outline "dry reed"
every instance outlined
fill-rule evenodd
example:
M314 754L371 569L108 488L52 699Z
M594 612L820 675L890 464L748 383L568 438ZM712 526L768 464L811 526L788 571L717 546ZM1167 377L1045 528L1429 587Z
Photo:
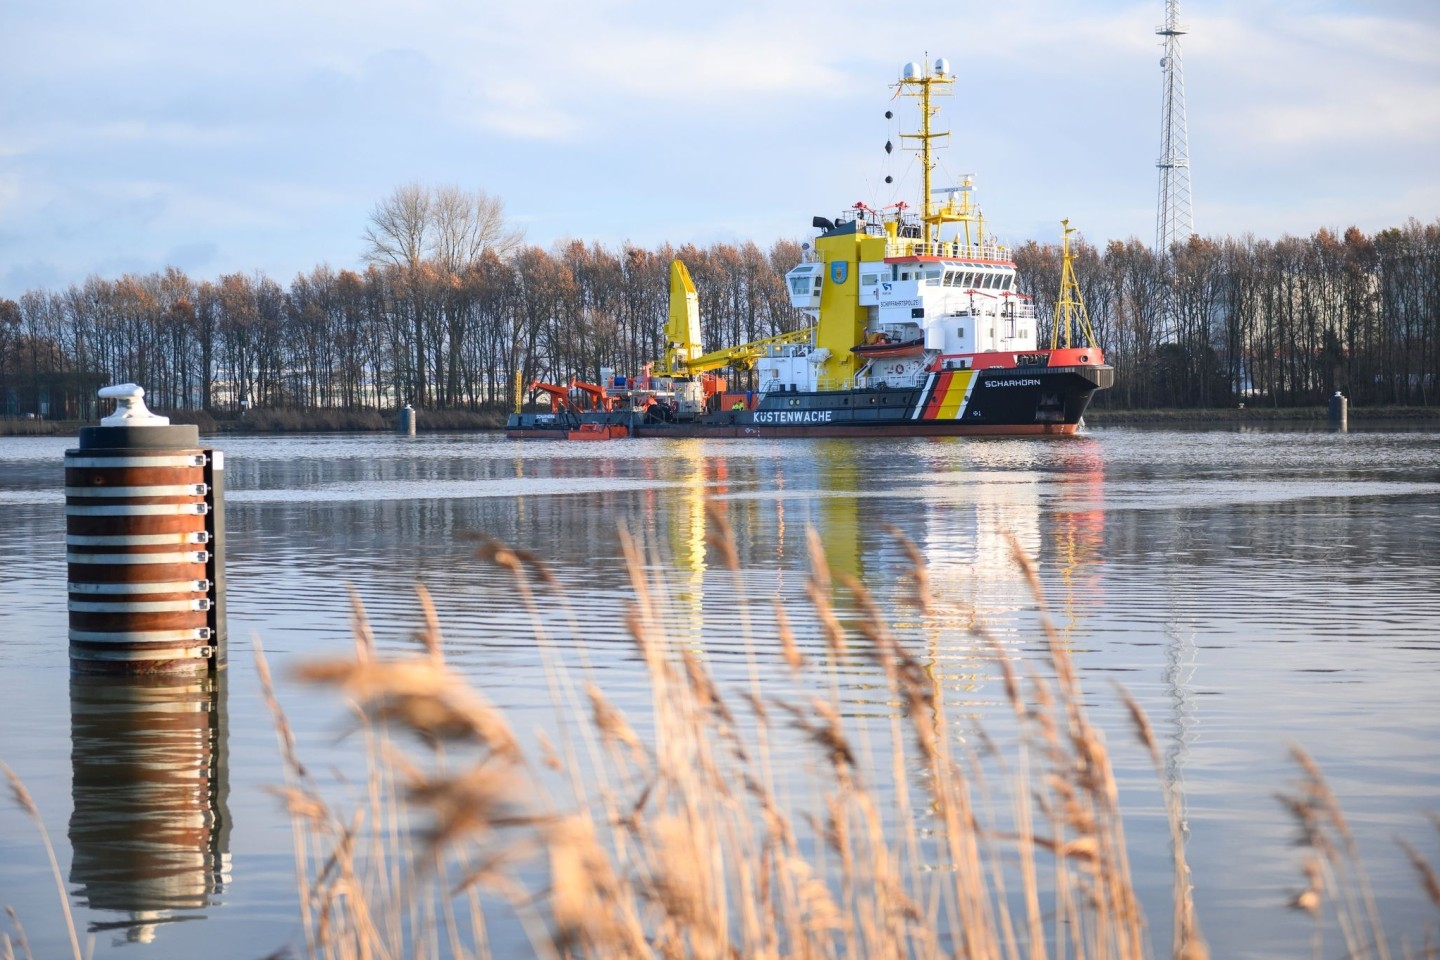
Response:
M528 936L527 949L542 957L840 958L1144 958L1154 955L1130 870L1118 789L1104 736L1087 716L1078 671L1047 612L1037 570L1017 544L1012 553L1041 613L1047 661L1020 664L980 631L1018 728L1005 776L987 781L984 763L949 726L944 686L927 664L903 647L866 585L829 569L817 538L811 537L810 625L827 656L805 657L791 616L776 601L773 638L792 690L827 690L825 696L782 694L755 664L756 637L746 635L749 684L729 691L697 650L667 638L659 561L621 533L636 598L626 623L650 685L650 737L550 644L541 611L565 603L558 582L532 557L488 541L477 554L509 571L531 613L561 723L557 741L542 735L534 763L499 713L447 666L434 607L422 592L424 654L379 658L357 611L357 658L305 665L298 676L350 696L390 790L374 792L350 822L310 793L293 758L290 789L301 791L296 833L309 854L331 851L306 886L310 954L329 957L490 956L489 925L499 903L507 906ZM1313 764L1297 752L1305 784L1291 804L1314 849L1312 884L1296 905L1323 914L1322 889L1346 889L1338 920L1349 956L1389 960L1377 913L1340 810ZM857 654L868 659L883 678L890 711L888 746L879 750L840 699L838 666ZM1194 908L1178 797L1166 786L1166 807L1174 853L1173 958L1201 960L1209 955ZM426 826L386 833L383 859L398 871L387 884L359 868L353 841L363 819L401 822L416 814ZM711 508L709 546L741 587L739 556L723 514ZM808 747L806 783L797 786L794 768L777 772L771 748L791 736ZM1156 738L1137 702L1122 690L1138 739L1162 774ZM916 566L908 578L914 607L928 613L927 578L920 554L894 532ZM390 737L403 728L429 747L429 755L399 754ZM1433 897L1434 873L1416 851L1407 851ZM359 905L380 890L385 895L362 917ZM338 897L341 878L356 899Z
M1014 561L1030 586L1046 639L1043 664L1019 662L977 627L976 644L994 664L1016 729L1007 757L981 734L978 754L953 730L938 673L898 640L882 607L862 582L832 571L812 534L808 625L825 657L802 654L794 617L775 602L772 623L783 671L765 679L745 615L748 682L736 691L717 680L704 655L666 633L664 565L622 532L635 598L626 622L650 689L648 725L634 722L596 685L583 656L574 664L552 644L543 612L568 607L556 577L534 556L486 540L476 554L510 573L532 620L560 726L529 752L502 713L448 664L435 605L422 588L415 652L380 654L358 597L353 597L354 655L301 665L297 678L342 693L350 702L366 760L366 777L337 802L304 765L257 638L254 656L286 775L274 792L291 816L305 956L351 960L511 955L521 930L525 949L541 958L918 958L1136 960L1154 955L1130 871L1118 790L1105 737L1087 716L1077 668L1048 615L1035 566L1012 540ZM1390 954L1349 827L1315 763L1296 750L1302 781L1286 802L1309 848L1305 887L1293 904L1317 917L1315 955L1321 955L1320 919L1333 909L1347 956L1388 960ZM1177 796L1165 789L1174 856L1173 958L1201 960L1209 955L1194 909ZM883 748L840 697L840 669L858 655L872 663L889 710ZM739 554L722 512L710 509L711 547L742 588ZM915 611L929 615L928 576L917 548L892 531L915 566L907 578ZM1137 702L1122 690L1138 739L1161 773L1156 738ZM1404 847L1425 893L1440 908L1435 871L1414 848ZM3 958L29 955L22 929L12 915L18 938L0 937ZM22 783L6 768L15 798L45 831ZM583 627L569 610L566 630L583 640ZM498 919L509 926L497 946L490 926ZM998 760L1003 776L987 776L985 756ZM1414 957L1438 956L1429 941Z

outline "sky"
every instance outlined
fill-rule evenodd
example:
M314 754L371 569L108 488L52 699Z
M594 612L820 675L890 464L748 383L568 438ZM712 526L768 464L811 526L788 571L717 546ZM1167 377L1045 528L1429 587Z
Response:
M1161 122L1163 0L1036 0L801 4L739 0L691 7L658 0L411 0L247 0L243 3L86 0L6 0L0 7L0 297L177 266L196 280L259 271L283 283L324 263L336 269L362 267L365 225L374 206L403 184L454 185L500 197L510 221L540 248L573 238L610 247L811 239L814 215L833 217L859 200L873 207L920 198L918 160L883 144L916 127L914 101L891 102L904 63L947 57L958 79L937 123L953 133L937 168L937 186L971 173L992 232L1010 242L1058 240L1063 216L1089 241L1154 240ZM1440 0L1182 0L1182 45L1196 232L1271 237L1358 226L1367 231L1440 217Z

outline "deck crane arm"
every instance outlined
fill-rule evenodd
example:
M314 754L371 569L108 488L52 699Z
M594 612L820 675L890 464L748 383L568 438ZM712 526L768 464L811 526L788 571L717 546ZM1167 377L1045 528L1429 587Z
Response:
M554 384L544 383L536 379L529 386L529 393L544 392L550 396L552 409L556 412L575 412L574 407L568 395L568 387Z
M579 390L589 395L591 410L603 410L609 413L613 408L613 400L603 386L587 383L572 377L568 386L572 390Z
M811 342L815 328L812 326L739 345L725 348L700 356L683 365L682 373L692 376L726 367L749 369L765 355L768 347Z
M666 348L664 358L652 372L659 376L692 377L726 367L749 369L764 355L768 347L810 342L816 327L810 327L702 354L697 292L684 263L677 259L671 263L669 312L666 330Z

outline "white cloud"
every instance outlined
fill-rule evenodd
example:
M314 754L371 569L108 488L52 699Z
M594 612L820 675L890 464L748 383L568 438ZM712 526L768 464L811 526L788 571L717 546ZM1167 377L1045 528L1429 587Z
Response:
M986 210L1011 240L1070 215L1092 240L1151 234L1159 138L1159 0L1021 0L964 9L930 0L885 6L842 0L821 7L748 1L683 9L653 1L548 0L480 6L468 0L253 1L219 6L138 0L122 6L18 2L7 14L7 56L0 59L0 88L18 92L0 104L0 210L5 220L0 259L30 258L79 275L133 247L161 259L172 250L231 269L264 269L282 277L320 262L353 263L367 211L395 185L413 180L481 187L499 195L542 247L561 234L612 243L807 236L810 215L901 196L882 176L904 179L914 160L879 148L911 122L880 118L887 106L908 119L914 106L891 104L889 86L905 61L947 56L961 82L942 119L956 133L941 170L977 173ZM1192 32L1184 38L1197 221L1206 232L1308 232L1320 224L1389 210L1433 220L1440 207L1430 183L1440 129L1440 23L1417 0L1331 0L1319 11L1300 0L1217 0L1186 6Z

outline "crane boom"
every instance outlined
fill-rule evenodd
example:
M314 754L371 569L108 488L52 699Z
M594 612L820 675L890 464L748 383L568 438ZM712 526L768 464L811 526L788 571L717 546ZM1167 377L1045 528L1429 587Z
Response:
M664 360L652 371L655 375L680 377L695 376L726 367L749 369L764 355L769 347L810 342L815 330L814 326L702 354L697 292L684 263L678 259L672 261L670 273L670 295Z
M683 374L695 375L726 367L749 370L766 352L768 347L804 343L809 342L815 330L813 326L739 345L720 349L693 359L683 366Z

